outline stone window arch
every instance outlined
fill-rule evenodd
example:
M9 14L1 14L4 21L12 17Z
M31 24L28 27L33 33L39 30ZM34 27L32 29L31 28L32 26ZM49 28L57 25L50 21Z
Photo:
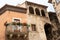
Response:
M45 12L46 11L42 10L41 11L42 16L45 16Z
M38 8L35 9L36 15L40 15L40 12Z
M33 7L29 7L29 13L34 14L34 10Z

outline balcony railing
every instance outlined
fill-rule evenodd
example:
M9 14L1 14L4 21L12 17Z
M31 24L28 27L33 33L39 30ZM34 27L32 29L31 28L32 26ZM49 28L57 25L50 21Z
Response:
M6 31L9 35L9 33L16 34L20 34L27 33L28 29L27 30L27 26L22 26L14 25L10 25L6 27Z
M15 39L13 40L17 39L15 40L22 38L20 37L26 38L28 34L28 27L31 26L26 23L15 22L7 23L7 21L4 25L6 26L6 39L8 40Z

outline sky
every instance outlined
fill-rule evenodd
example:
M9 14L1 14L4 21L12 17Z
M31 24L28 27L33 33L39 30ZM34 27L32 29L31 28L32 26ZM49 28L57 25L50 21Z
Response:
M26 1L26 0L0 0L0 8L6 4L13 5L15 6L22 3ZM48 6L48 9L46 10L50 11L55 12L53 7L52 4L48 3L48 0L27 0L28 1L33 2L39 4L45 5Z

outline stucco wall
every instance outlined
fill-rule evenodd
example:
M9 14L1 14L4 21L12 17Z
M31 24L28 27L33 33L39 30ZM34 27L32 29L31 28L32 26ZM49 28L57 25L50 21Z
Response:
M5 32L6 26L5 28L4 24L7 20L8 23L13 21L11 20L14 18L20 18L22 23L25 22L23 23L27 22L26 18L27 18L26 14L18 12L10 11L6 11L1 15L0 16L0 40L5 40Z

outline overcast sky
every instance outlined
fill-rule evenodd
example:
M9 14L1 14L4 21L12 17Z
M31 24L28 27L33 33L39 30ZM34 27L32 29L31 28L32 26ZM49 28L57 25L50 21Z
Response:
M8 4L16 6L18 4L20 4L26 1L26 0L0 0L0 8L6 4ZM40 4L47 5L48 7L47 11L48 10L49 11L53 11L54 13L54 10L52 4L50 4L49 5L48 0L27 0L28 1L34 2Z

